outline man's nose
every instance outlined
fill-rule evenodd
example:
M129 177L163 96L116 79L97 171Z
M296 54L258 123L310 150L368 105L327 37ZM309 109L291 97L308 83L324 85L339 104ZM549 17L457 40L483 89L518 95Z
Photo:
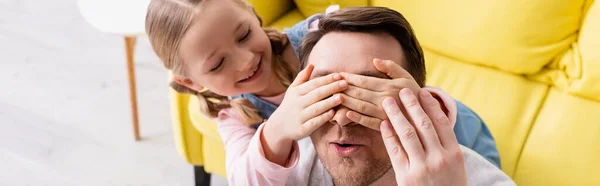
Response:
M346 117L346 113L350 110L347 108L342 106L337 109L336 110L334 117L333 116L332 122L336 123L342 127L343 127L349 124L353 123L351 120Z

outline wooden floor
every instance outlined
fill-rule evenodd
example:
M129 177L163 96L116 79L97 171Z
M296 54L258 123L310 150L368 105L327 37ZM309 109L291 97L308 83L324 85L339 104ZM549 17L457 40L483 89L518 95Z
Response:
M136 68L142 141L136 143L133 139L129 102L123 39L119 36L102 33L85 22L78 12L75 0L0 0L0 185L89 185L193 185L193 167L189 165L177 154L170 121L166 72L151 50L146 37L138 39L136 53ZM222 179L216 178L214 185L224 185Z

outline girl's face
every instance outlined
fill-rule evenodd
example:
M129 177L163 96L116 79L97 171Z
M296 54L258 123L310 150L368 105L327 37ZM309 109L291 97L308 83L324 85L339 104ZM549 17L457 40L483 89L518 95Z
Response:
M271 58L272 52L270 42L267 36L260 26L259 22L253 13L230 0L208 0L199 8L181 42L179 54L184 63L185 77L176 76L174 81L195 90L200 90L205 87L218 94L228 96L244 93L255 93L265 90L273 75L271 68Z

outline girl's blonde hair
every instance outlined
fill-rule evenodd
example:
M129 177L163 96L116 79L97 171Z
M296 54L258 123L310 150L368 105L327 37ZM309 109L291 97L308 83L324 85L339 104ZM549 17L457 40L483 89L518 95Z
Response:
M186 32L192 21L196 10L207 0L152 0L148 8L146 19L146 31L154 51L164 64L167 69L172 70L173 74L179 75L185 77L184 61L180 58L179 54L181 39ZM220 110L231 107L240 113L244 123L250 125L262 122L263 118L259 115L258 111L251 102L243 98L238 98L229 100L227 96L219 95L209 90L199 91L191 89L172 81L169 85L178 92L192 94L196 95L200 104L200 109L205 115L216 118ZM290 64L284 61L282 55L285 48L288 44L288 40L286 36L275 29L263 28L269 39L273 53L272 61L272 68L276 76L285 87L289 87L297 72ZM256 13L254 9L250 4L243 0L232 0L237 4L255 14L262 26L262 20Z

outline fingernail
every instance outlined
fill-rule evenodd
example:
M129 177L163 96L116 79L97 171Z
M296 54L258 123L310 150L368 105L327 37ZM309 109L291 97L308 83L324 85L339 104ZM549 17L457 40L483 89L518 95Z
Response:
M334 115L334 111L333 110L329 110L327 114L329 116L330 116Z
M336 102L341 102L342 100L342 96L338 94L334 96L337 96L335 98Z
M347 82L345 81L341 81L339 84L340 87L342 88L346 88L347 84Z
M420 93L421 97L425 99L431 99L432 97L431 93L428 92L430 91L421 90Z
M390 123L389 124L389 120L384 120L379 124L382 126L389 127Z
M385 120L381 122L380 125L380 131L389 133L390 132L394 129L391 128L391 125L389 121L387 120Z
M385 98L384 100L384 104L388 106L395 104L395 102L393 98L387 97L389 98Z
M408 96L412 94L412 91L410 89L406 88L403 89L399 92L403 95Z
M313 66L312 64L308 64L305 69L301 70L304 72L306 71Z
M381 61L381 59L377 58L375 58L374 57L373 62L378 63L382 62Z
M348 111L346 114L347 117L352 120L356 120L359 119L355 117L357 116L352 112Z
M335 81L336 80L340 80L341 78L341 76L340 75L336 73L333 77Z

